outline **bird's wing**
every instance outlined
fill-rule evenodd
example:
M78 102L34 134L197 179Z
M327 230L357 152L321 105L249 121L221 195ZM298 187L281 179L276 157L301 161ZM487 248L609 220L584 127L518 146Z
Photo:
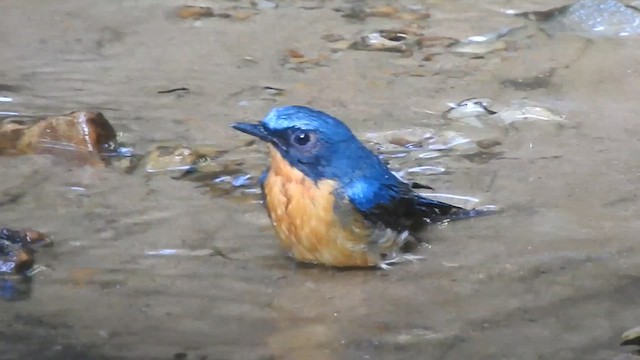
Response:
M415 204L418 214L422 217L432 222L442 221L466 209L443 202L431 199L421 195L414 193L412 195L415 200Z
M400 181L391 183L382 184L376 189L376 193L369 195L377 201L369 201L366 207L362 206L355 206L367 222L377 225L381 224L388 228L401 232L407 230L412 232L420 230L420 228L429 223L444 221L464 209L453 205L424 197L413 192L410 185Z

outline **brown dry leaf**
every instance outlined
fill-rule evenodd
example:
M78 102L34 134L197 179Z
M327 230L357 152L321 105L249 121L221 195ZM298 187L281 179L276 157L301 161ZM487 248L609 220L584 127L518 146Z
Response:
M287 52L287 56L293 59L300 59L305 58L305 55L299 51L294 49L288 49Z
M230 12L231 18L235 20L242 21L246 20L252 17L257 14L255 11L249 10L237 10Z
M176 11L176 16L182 19L197 19L205 17L214 17L215 15L212 8L208 7L200 6L185 5L177 8Z
M324 66L325 63L331 59L330 54L319 54L314 57L308 57L299 51L294 49L288 49L283 60L283 66L287 69L296 71L303 72L310 68L318 66Z
M330 59L330 56L326 54L319 54L319 55L313 58L309 58L301 59L302 60L297 63L305 63L313 65L318 65Z
M412 21L424 20L430 18L430 14L428 13L409 12L407 13L401 13L394 17L397 19L403 20Z
M369 9L367 12L367 16L374 17L392 17L398 14L400 12L399 11L396 7L388 5L381 5L383 6L379 6Z

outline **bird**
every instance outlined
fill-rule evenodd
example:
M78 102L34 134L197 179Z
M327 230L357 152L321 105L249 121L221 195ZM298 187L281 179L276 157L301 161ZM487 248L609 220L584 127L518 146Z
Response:
M283 250L297 262L340 268L376 268L389 269L392 264L422 258L405 251L405 245L430 223L485 215L487 211L479 209L467 209L432 199L414 192L413 188L431 188L427 186L413 186L397 177L380 158L365 146L342 121L324 112L309 107L293 105L273 108L259 123L237 122L230 125L234 129L267 142L270 164L259 179L267 212Z

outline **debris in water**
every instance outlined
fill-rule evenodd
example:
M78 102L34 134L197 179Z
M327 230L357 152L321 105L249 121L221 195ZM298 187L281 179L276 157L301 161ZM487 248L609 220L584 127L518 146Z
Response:
M501 50L505 50L507 47L507 42L503 39L514 32L526 28L524 25L519 27L504 28L494 32L481 35L471 36L466 39L449 44L448 48L450 52L467 55L474 57L480 57L485 54Z
M563 115L556 114L547 109L541 107L533 106L518 102L500 111L496 116L505 124L509 124L522 121L533 121L540 120L544 121L563 122L565 121L565 116Z
M370 133L365 136L364 143L369 145L375 151L380 154L383 160L392 160L407 157L410 153L417 152L420 154L414 156L420 159L427 159L440 156L439 152L446 150L455 150L463 153L474 152L478 151L479 149L475 142L461 133L452 130L436 131L424 128L408 128L410 129L397 130L378 133ZM445 170L438 167L414 167L408 172L436 173L440 173Z
M304 54L297 50L293 49L288 49L287 52L287 54L290 58L295 59L303 59L305 58Z
M428 140L427 150L438 151L447 150L455 148L460 149L475 149L476 147L475 143L469 138L458 132L449 130L446 130L436 134Z
M443 113L443 118L448 119L457 120L472 117L490 115L496 114L496 112L490 109L490 99L471 98L467 98L455 104L451 103L447 105L451 108Z
M182 92L182 91L186 92L190 91L190 89L185 87L177 87L179 88L174 88L166 90L157 91L158 94L165 94L177 92Z
M350 48L355 50L374 51L380 51L402 53L407 53L411 51L412 45L409 44L409 38L407 33L399 30L381 30L370 33L364 35L350 45Z
M193 257L212 256L219 256L226 259L231 260L236 260L226 255L221 249L215 247L211 249L196 249L170 248L154 250L149 250L145 251L145 255L168 256L189 256Z
M315 57L308 57L304 54L298 50L294 49L288 49L284 57L283 64L285 68L290 69L301 72L303 72L307 69L313 67L321 66L325 66L325 62L330 59L330 55L320 54Z
M167 255L190 256L209 256L215 254L215 251L210 249L200 249L196 250L184 249L160 249L158 250L151 250L145 251L145 255Z
M395 19L411 21L415 21L424 20L430 18L430 13L424 11L408 9L399 9L398 7L390 5L384 5L369 7L363 4L359 3L348 7L335 8L334 11L342 13L342 17L360 20L364 20L370 17L390 18Z
M179 18L184 19L192 19L197 20L203 18L214 18L212 17L227 19L238 20L240 21L248 19L257 14L257 10L238 7L234 7L218 12L214 11L211 7L186 5L178 7L175 11L175 15Z
M456 120L466 124L478 127L485 127L485 121L492 121L496 124L503 125L507 125L515 122L541 120L548 121L561 122L565 121L565 116L557 114L547 109L522 100L513 101L511 105L499 111L492 110L488 99L469 98L462 101L456 104L447 104L451 107L443 113L443 119Z
M377 151L384 153L391 151L395 151L409 149L416 149L425 147L426 143L434 136L434 130L427 128L414 127L405 129L374 133L369 133L365 135L365 141L375 146Z
M267 95L272 96L281 96L285 93L285 89L277 87L271 86L263 86L262 88Z
M474 56L478 56L486 54L492 52L500 50L505 50L507 46L506 42L502 41L481 42L471 41L467 41L465 42L459 42L449 46L450 51L456 53L469 55Z

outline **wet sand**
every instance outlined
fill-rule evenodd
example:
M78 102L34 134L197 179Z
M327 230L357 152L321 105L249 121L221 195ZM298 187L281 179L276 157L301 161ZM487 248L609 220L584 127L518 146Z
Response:
M184 21L167 14L182 1L123 0L106 2L0 1L0 95L13 97L14 102L0 103L0 110L36 115L64 113L81 109L102 111L125 140L141 153L160 143L212 144L223 149L233 147L247 139L227 126L236 120L259 120L272 106L298 104L319 108L344 120L358 135L417 126L447 128L439 114L451 103L470 97L490 98L498 105L525 98L565 114L568 126L558 127L536 122L506 129L500 149L503 155L483 164L452 156L437 161L449 171L426 179L437 191L472 196L507 209L500 215L455 223L427 231L431 245L417 251L427 259L398 266L389 271L341 271L297 266L281 254L262 205L213 196L193 183L172 180L169 176L125 175L121 169L74 167L48 156L1 157L0 193L20 191L25 196L0 208L3 226L38 228L54 237L55 247L37 253L37 261L48 268L34 275L33 291L26 301L1 303L0 359L171 359L185 352L192 359L615 359L633 351L618 346L620 333L640 323L640 254L637 188L640 128L635 124L640 50L637 38L587 40L575 35L546 36L538 32L512 43L507 49L478 58L446 54L426 62L392 53L345 50L330 56L323 66L311 66L302 73L285 67L282 60L289 48L311 57L331 53L323 34L340 34L352 40L361 31L402 26L405 21L372 17L363 22L342 18L333 8L346 5L338 1L285 1L244 21L219 18ZM496 11L510 2L424 1L431 18L423 21L429 35L462 38L529 23ZM145 251L167 248L218 249L228 256L150 256ZM519 87L512 84L553 70L553 75L539 86ZM287 89L281 97L261 99L261 85ZM522 9L544 9L559 5L555 1L531 1ZM161 90L185 86L189 94L157 94ZM200 1L217 9L240 3Z

